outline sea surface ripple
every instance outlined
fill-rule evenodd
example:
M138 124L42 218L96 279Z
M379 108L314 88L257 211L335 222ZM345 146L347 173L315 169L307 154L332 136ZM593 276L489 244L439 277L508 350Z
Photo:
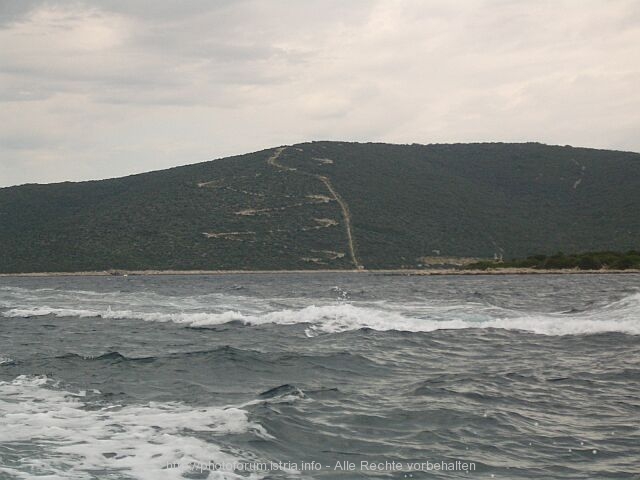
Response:
M125 479L194 478L223 479L385 478L640 479L640 275L583 275L403 277L361 273L315 274L247 274L204 276L0 278L0 479L26 478ZM207 469L202 466L271 465L271 470ZM371 470L364 465L395 462L401 469ZM435 470L434 464L458 467Z

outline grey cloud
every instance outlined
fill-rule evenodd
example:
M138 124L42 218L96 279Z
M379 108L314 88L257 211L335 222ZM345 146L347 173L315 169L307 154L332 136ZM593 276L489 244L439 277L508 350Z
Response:
M10 151L13 150L33 150L43 148L50 148L56 144L57 142L47 137L46 134L38 134L31 132L33 133L22 133L11 135L0 135L0 144L2 149Z
M31 10L42 3L38 0L5 0L0 3L0 28L3 28L19 19L23 17Z

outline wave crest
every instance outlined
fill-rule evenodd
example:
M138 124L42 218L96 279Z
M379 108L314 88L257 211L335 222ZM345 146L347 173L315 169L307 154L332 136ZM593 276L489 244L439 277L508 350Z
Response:
M521 312L469 302L459 305L428 306L420 310L399 305L377 304L340 303L325 305L313 305L297 309L292 308L258 313L243 313L237 309L218 312L154 312L130 310L57 308L44 306L29 308L13 308L1 313L6 317L28 317L52 315L58 317L118 319L134 319L158 322L171 322L192 327L208 327L235 322L253 326L268 325L305 325L308 336L364 329L391 331L428 332L445 329L489 328L513 330L522 330L545 335L569 335L617 332L636 335L640 334L640 293L635 293L616 301L593 310L558 313Z

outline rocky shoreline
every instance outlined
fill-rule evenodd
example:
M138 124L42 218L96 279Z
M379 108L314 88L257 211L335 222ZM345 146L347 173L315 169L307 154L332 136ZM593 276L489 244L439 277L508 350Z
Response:
M421 276L454 275L503 275L576 274L640 274L640 269L627 269L623 270L607 269L591 270L569 269L543 269L521 268L481 269L380 269L368 270L364 269L354 270L256 270L150 270L121 270L74 272L39 272L17 273L0 273L0 277L48 277L71 276L115 276L196 275L263 274L303 274L326 273L352 273L382 275Z

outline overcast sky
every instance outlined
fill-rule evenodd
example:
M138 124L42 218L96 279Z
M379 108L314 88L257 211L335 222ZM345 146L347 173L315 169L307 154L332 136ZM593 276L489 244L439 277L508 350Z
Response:
M179 1L148 0L62 1L0 0L0 185L103 178L158 169L314 139L419 143L486 141L527 141L640 151L640 2L636 0L517 1L513 0L468 1L252 0Z

